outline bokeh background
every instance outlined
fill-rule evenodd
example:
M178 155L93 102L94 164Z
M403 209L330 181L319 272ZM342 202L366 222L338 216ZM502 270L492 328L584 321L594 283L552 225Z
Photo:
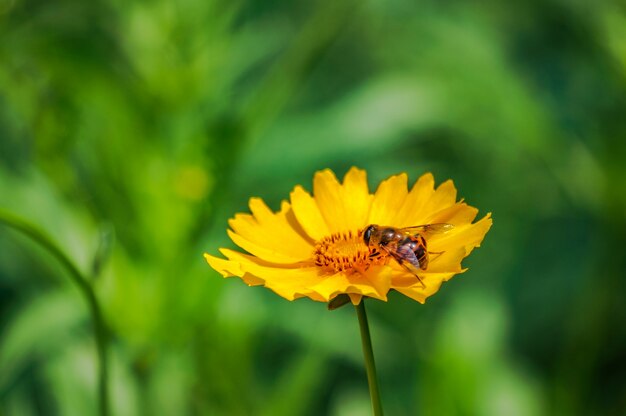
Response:
M423 306L396 293L387 302L368 303L384 406L388 415L626 415L626 156L626 7L619 1L438 2L397 0L243 1L0 0L0 209L21 216L48 234L79 267L96 289L110 335L110 395L113 415L365 415L370 409L356 316L349 306L330 313L323 304L305 300L289 302L260 287L249 288L238 279L223 280L205 264L201 253L233 246L226 236L227 218L246 209L249 196L261 196L275 209L297 183L310 189L313 172L329 166L341 177L353 165L367 169L371 187L389 175L406 171L412 180L430 170L439 182L452 177L462 198L494 216L494 225L480 249L464 262L470 271L451 280ZM97 363L88 305L59 263L32 240L0 224L0 415L96 415Z

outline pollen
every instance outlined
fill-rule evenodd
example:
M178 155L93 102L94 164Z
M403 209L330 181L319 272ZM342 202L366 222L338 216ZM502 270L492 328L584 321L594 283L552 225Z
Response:
M346 271L353 271L366 270L370 265L383 263L386 260L384 255L376 248L370 248L363 242L362 232L356 232L348 231L333 234L329 236L324 237L316 243L314 251L314 258L315 264L319 267L325 268L335 272Z

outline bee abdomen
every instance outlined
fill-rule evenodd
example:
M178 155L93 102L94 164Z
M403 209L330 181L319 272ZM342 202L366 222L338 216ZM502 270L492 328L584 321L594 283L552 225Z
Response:
M408 247L413 251L415 251L417 247L417 242L411 238L410 237L406 237L406 238L401 241L400 241L399 245L402 246Z

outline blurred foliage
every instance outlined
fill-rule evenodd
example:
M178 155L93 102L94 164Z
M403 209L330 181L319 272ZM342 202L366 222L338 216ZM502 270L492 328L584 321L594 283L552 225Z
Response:
M392 174L406 170L413 180L431 170L439 182L451 177L471 204L493 214L495 225L479 251L464 263L471 270L448 283L424 306L393 293L388 303L370 302L370 317L384 405L389 415L435 414L458 415L626 414L626 283L626 40L626 6L618 1L437 2L433 1L258 2L238 1L0 0L0 207L27 218L52 236L95 285L111 335L111 404L115 415L364 415L370 410L356 319L350 307L328 313L323 304L305 301L290 303L261 288L247 288L239 279L223 280L205 264L200 254L227 245L226 219L246 209L249 196L261 196L276 208L296 183L309 187L313 171L330 166L341 176L352 165L368 169L371 185ZM37 245L4 227L0 229L0 415L96 415L96 355L87 307L61 268Z

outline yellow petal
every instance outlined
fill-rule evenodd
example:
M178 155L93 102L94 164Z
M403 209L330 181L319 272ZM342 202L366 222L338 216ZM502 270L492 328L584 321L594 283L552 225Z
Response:
M205 253L204 256L206 260L213 269L220 273L224 277L240 277L244 282L250 286L263 285L264 280L252 275L245 273L241 268L239 263L215 257Z
M434 176L430 173L426 173L418 179L411 190L408 194L398 212L396 217L397 221L395 224L388 224L400 227L406 227L424 224L424 216L422 212L423 208L434 193Z
M290 267L280 267L251 256L226 249L219 250L229 259L216 262L210 255L204 255L211 266L215 265L216 270L226 276L225 272L229 274L241 277L247 284L249 280L256 282L260 280L264 286L290 301L300 297L306 296L319 301L327 301L316 294L310 287L318 283L322 278L317 267L305 265L294 265Z
M452 181L451 180L447 180L440 185L431 196L422 209L423 211L422 215L427 216L434 212L440 211L442 209L447 208L455 204L456 200L457 191Z
M302 231L290 224L287 218L287 214L291 208L288 203L283 202L281 211L274 214L260 198L251 198L249 204L252 214L239 214L229 221L229 225L235 232L228 232L232 240L239 246L250 253L269 261L279 263L292 263L310 258L313 247L310 241L304 236Z
M435 190L434 187L434 179L432 174L428 173L419 178L407 197L397 216L399 226L403 227L427 224L433 222L430 218L436 213L455 204L456 198L456 188L451 180L444 182Z
M342 293L352 293L367 296L386 301L386 296L391 284L391 271L388 267L371 267L367 272L361 273L350 273L340 272L327 277L311 288L322 297L329 300Z
M475 218L478 213L478 209L470 206L463 202L460 202L453 205L433 213L425 219L426 223L448 223L456 226L470 224Z
M385 265L370 266L365 272L356 273L361 276L361 281L366 282L376 290L378 296L371 296L386 301L387 299L387 294L391 287L392 268Z
M359 305L362 300L362 295L351 293L347 294L350 298L352 304L356 306L357 305Z
M426 298L437 292L440 288L443 282L448 280L457 273L425 273L422 279L426 287L425 288L419 283L407 287L397 286L394 285L394 289L407 296L421 303L425 303Z
M296 186L290 195L294 215L297 220L309 237L316 241L330 234L329 229L320 211L314 198L300 186Z
M397 291L423 304L425 303L426 298L432 295L438 291L442 283L442 279L441 281L433 283L428 287L429 291L427 293L421 286L417 286L406 288L396 288Z
M235 244L250 253L264 260L280 264L289 264L306 259L303 257L293 257L280 252L274 249L261 246L247 240L230 230L227 230L228 235Z
M342 201L342 197L341 186L337 180L333 172L328 169L321 171L315 173L313 184L313 189L314 198L325 222L332 233L342 230L345 225L345 219L347 216Z
M474 224L470 224L458 226L444 234L433 235L429 240L429 250L434 251L448 251L460 247L464 247L466 252L466 256L469 255L474 248L479 246L488 230L489 230L492 224L491 214L490 213Z
M451 249L440 254L430 254L429 266L425 272L448 272L459 273L463 271L461 267L461 262L466 255L465 247L460 247L455 249Z
M343 188L343 201L347 215L346 229L355 230L363 228L367 223L373 198L369 191L366 171L353 167L344 175Z
M368 224L391 225L397 223L396 216L404 203L408 193L407 176L405 173L393 176L383 181L377 189L372 202Z
M352 167L345 176L343 185L339 184L333 172L328 169L317 172L314 177L314 197L318 207L331 233L362 229L366 224L372 197L369 193L367 183L366 172Z

